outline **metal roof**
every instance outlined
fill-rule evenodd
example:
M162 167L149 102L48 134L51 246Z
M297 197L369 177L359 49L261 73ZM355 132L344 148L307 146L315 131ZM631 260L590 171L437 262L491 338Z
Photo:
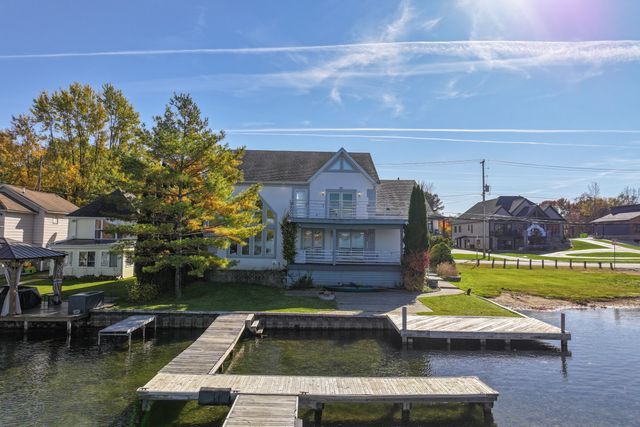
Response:
M0 238L0 262L5 261L40 259L54 258L67 256L62 252L52 250L5 238Z

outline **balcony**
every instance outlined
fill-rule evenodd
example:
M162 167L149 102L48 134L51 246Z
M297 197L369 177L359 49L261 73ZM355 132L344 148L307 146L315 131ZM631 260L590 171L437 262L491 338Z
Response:
M367 202L368 201L328 201L295 201L291 203L290 212L291 219L332 220L378 220L382 219L393 220L400 220L407 221L407 216L408 206L403 204L393 205L385 205Z
M390 265L400 264L401 254L399 251L383 251L356 249L339 249L335 251L331 250L315 249L304 249L297 252L295 262L297 264L385 264Z

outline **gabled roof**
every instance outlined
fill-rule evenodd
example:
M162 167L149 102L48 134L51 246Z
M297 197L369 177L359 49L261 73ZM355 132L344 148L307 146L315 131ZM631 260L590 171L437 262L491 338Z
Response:
M335 156L337 152L299 151L251 150L246 149L241 167L246 182L256 182L299 183L306 182ZM376 183L380 181L370 153L347 153Z
M116 190L109 194L101 196L92 202L70 213L69 216L76 217L92 217L105 218L128 219L136 212L132 203L132 195L124 193L120 190Z
M392 206L403 211L403 215L408 217L408 213L412 190L417 183L413 180L403 180L397 179L395 180L381 180L376 190L376 204L380 207L385 207ZM425 201L428 217L433 219L438 218L442 218L442 216L434 212L429 203Z
M500 197L477 203L458 218L462 220L482 220L483 215L490 216L512 218L534 218L546 220L550 220L565 221L561 216L558 218L550 215L534 203L522 196L500 196ZM526 202L527 206L523 207Z
M0 184L0 192L5 194L16 200L21 204L29 205L29 203L42 210L48 213L66 214L75 210L78 208L76 205L53 193L41 192L7 184Z
M0 193L0 210L11 212L30 214L35 214L35 211L20 203L3 193Z
M65 257L65 253L52 250L5 238L0 238L0 261L14 261L19 260L42 259L61 257Z
M640 217L640 205L625 205L611 208L611 213L602 217L592 221L592 223L600 223L615 222L628 221L633 220Z

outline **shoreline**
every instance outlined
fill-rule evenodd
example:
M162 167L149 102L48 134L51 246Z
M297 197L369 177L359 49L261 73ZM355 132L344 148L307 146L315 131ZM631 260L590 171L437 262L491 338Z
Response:
M584 303L578 303L571 301L559 299L554 299L526 294L514 293L504 291L500 296L488 299L492 301L505 306L513 310L548 311L556 311L568 309L585 309L608 308L629 309L640 308L640 297L624 297L607 300L591 301Z

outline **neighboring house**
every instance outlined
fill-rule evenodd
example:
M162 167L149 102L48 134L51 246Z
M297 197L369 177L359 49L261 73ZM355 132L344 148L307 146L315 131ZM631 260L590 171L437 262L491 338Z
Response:
M543 208L521 196L502 196L497 198L478 203L457 218L452 221L452 236L455 246L462 249L487 249L499 251L517 251L558 249L568 246L564 237L564 218L551 206ZM483 234L483 224L486 230Z
M415 182L411 180L380 180L370 153L348 153L344 148L336 152L280 151L246 150L242 165L245 181L239 188L244 188L251 183L261 183L264 231L250 239L246 246L232 244L228 251L219 255L238 261L233 270L281 270L285 265L282 253L280 222L287 213L299 227L296 245L297 255L294 263L288 266L289 281L292 282L305 275L311 275L314 285L333 285L344 283L393 287L401 285L402 226L406 224L411 190Z
M123 237L112 233L108 230L109 226L125 223L133 212L133 207L130 201L130 196L117 190L107 195L102 196L85 206L72 212L68 216L68 239L53 244L50 248L66 253L63 275L76 277L89 276L128 277L133 276L134 270L133 264L128 262L122 255L111 252L115 244Z
M67 214L77 209L76 205L55 194L31 190L7 184L0 184L0 238L6 238L42 247L67 238L68 224Z
M598 237L640 243L640 204L612 207L610 213L591 222L593 225L593 234Z

